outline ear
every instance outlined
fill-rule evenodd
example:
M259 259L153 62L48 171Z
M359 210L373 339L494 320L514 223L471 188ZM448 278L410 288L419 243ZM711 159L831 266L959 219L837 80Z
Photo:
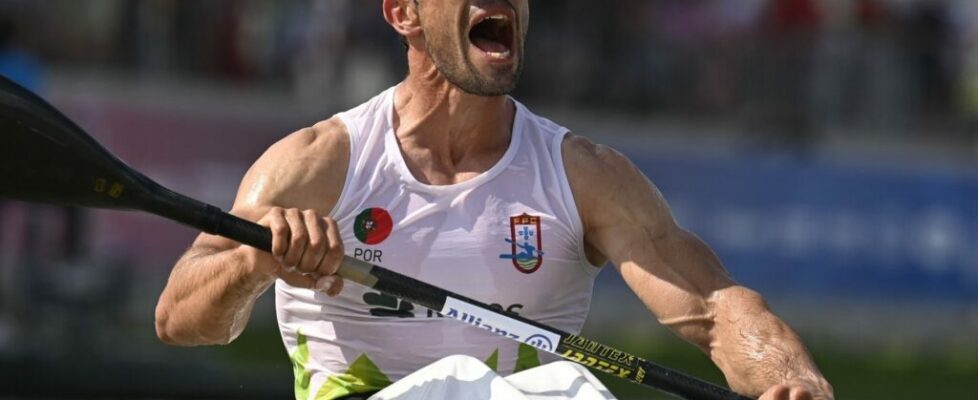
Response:
M409 39L420 36L422 32L420 20L416 3L412 0L383 0L383 11L385 20L392 26L397 33Z

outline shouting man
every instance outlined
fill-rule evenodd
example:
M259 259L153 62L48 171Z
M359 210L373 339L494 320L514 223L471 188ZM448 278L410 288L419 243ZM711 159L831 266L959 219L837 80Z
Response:
M287 137L271 147L246 173L231 212L272 229L272 254L203 233L174 268L157 307L157 332L164 342L182 345L227 344L243 331L257 297L274 283L279 327L295 368L296 399L368 398L410 398L412 389L427 390L418 397L474 398L501 393L498 386L478 387L489 380L450 378L473 371L498 378L522 370L582 375L596 393L608 394L585 369L545 363L535 349L356 285L346 285L335 273L344 253L565 331L579 332L588 312L593 282L600 267L610 261L658 320L709 354L735 391L764 399L830 399L834 394L794 332L769 311L760 295L732 281L710 249L697 237L678 226L658 189L619 152L593 143L534 113L507 95L515 88L525 59L524 44L529 22L528 0L383 0L383 16L406 43L409 73L403 82L361 105Z

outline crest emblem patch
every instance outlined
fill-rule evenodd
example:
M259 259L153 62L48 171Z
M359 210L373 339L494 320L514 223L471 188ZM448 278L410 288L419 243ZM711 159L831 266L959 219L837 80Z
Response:
M511 245L511 252L508 254L499 254L500 259L510 259L515 268L522 273L529 274L538 270L542 264L543 260L542 243L542 231L540 225L540 217L536 216L532 216L525 213L521 215L510 217L510 237L504 240Z

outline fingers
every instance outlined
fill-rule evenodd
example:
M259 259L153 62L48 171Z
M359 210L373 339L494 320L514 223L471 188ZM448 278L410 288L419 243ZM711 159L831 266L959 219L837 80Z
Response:
M335 221L330 218L322 218L321 221L326 228L325 232L326 238L325 250L317 268L317 272L321 276L317 281L316 285L317 289L332 297L339 295L342 290L344 283L342 277L335 275L344 255L344 251L338 227Z
M796 390L792 390L791 398L797 400L813 400L813 395L808 391L804 389L800 389Z
M286 282L293 286L319 290L331 296L337 296L343 288L343 279L335 274L344 256L344 250L340 233L336 222L330 218L323 218L314 210L285 209L273 207L259 223L269 227L272 232L272 254L280 265L275 274Z
M315 289L331 297L334 297L340 294L344 285L344 280L339 275L330 275L326 276L323 276L316 280Z
M326 234L325 223L314 210L307 210L301 213L301 216L308 235L308 239L305 245L305 250L297 265L300 271L314 273L319 272L319 266L326 254L328 248L329 240Z
M335 274L344 256L344 249L338 226L334 220L330 218L323 218L322 221L326 228L326 235L327 241L326 246L326 251L317 268L318 272L323 275L331 275Z
M321 276L317 277L313 274L303 273L293 270L283 268L278 271L277 276L291 286L316 290L329 296L334 297L340 294L344 285L344 281L341 276L335 275Z
M781 384L771 388L760 397L759 400L813 400L814 398L811 392L806 387L797 385L791 385Z
M777 385L772 387L759 398L759 400L787 400L790 393L790 388L786 385Z
M289 268L299 267L300 262L308 244L309 235L307 227L301 214L298 209L285 209L284 217L289 227L290 235L288 242L288 248L284 254L282 262L285 267ZM301 271L304 272L313 272L311 271Z
M289 247L289 243L291 235L289 226L284 217L284 210L274 206L259 222L259 224L268 226L272 233L272 246L271 253L280 263L284 263L284 257Z
M317 281L315 278L309 275L300 273L298 271L281 268L276 272L276 276L292 286L297 287L311 289L316 289Z

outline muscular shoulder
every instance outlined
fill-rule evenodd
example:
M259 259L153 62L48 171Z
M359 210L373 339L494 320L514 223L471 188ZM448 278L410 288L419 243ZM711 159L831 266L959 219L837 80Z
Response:
M565 167L572 182L579 181L589 184L616 184L621 183L616 179L607 180L609 173L631 172L634 168L633 164L621 153L607 145L597 144L582 136L572 134L568 134L562 145L562 152L564 156Z
M623 154L608 146L596 144L581 136L569 134L562 146L565 168L571 188L586 230L591 231L612 225L627 224L661 226L663 221L671 221L671 215L659 191L649 179Z
M310 127L296 131L273 145L253 164L242 181L234 208L259 208L276 206L288 208L313 209L328 213L338 199L344 183L350 156L350 137L344 124L335 117Z

